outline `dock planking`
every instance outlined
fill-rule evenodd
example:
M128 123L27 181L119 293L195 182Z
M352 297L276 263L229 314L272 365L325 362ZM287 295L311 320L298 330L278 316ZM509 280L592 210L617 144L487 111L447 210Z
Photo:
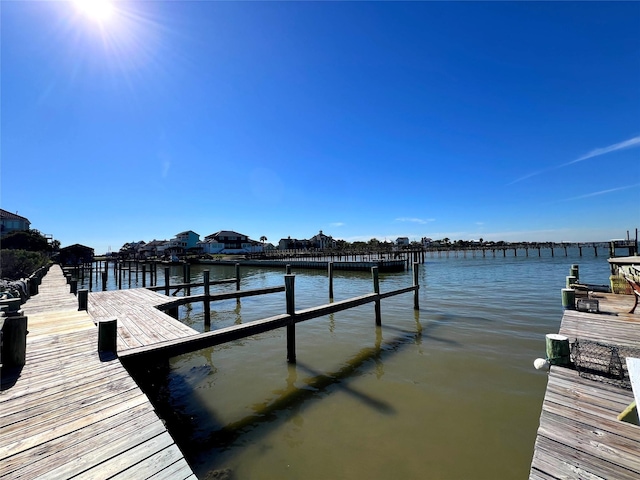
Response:
M28 327L26 363L19 372L3 372L0 399L0 478L123 478L196 479L194 474L148 400L117 358L101 359L97 351L97 329L89 312L78 312L77 298L71 294L59 266L53 266L43 280L39 293L24 304L22 310L28 317Z
M571 478L602 479L615 478L619 480L640 478L640 426L620 421L616 418L634 399L632 391L613 385L581 377L577 371L553 365L548 376L548 383L542 408L530 473L530 479L548 479ZM572 343L576 339L594 341L623 346L640 346L640 315L627 313L634 299L627 295L591 294L599 300L601 314L565 310L559 333L568 337Z
M89 294L88 311L94 320L98 321L109 318L118 318L118 329L117 348L119 353L127 351L128 349L152 345L161 342L175 340L194 335L198 332L159 310L158 306L167 303L167 296L143 288L100 292L93 292Z

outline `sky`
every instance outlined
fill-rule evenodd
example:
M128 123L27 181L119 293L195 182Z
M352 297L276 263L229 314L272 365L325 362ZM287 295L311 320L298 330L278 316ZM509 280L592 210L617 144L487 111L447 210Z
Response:
M65 246L81 242L99 253L118 250L126 242L169 238L189 229L203 237L220 230L231 230L276 244L282 238L308 239L320 231L337 239L394 241L397 237L499 241L608 241L640 228L640 2L450 2L142 1L117 0L97 12L70 1L0 1L1 42L0 207L30 219L31 227L51 235Z

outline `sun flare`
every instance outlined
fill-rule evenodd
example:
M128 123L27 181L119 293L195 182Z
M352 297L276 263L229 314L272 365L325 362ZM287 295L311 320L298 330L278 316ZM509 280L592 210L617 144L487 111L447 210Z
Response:
M114 13L114 5L112 1L106 0L74 0L74 3L80 12L95 21L102 23L110 20Z

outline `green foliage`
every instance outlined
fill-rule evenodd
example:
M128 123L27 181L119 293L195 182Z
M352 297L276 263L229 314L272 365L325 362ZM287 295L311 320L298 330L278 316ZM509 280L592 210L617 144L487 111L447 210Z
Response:
M0 244L2 250L9 249L17 249L35 252L47 252L52 250L46 238L38 230L30 230L28 231L18 231L8 234L1 239Z
M36 252L17 249L3 249L0 252L0 278L12 280L16 280L27 277L43 266L47 265L50 261L47 255L40 252Z

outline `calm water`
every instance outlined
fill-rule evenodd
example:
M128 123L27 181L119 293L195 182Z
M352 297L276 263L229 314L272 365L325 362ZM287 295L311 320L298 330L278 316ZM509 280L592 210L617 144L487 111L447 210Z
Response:
M444 479L527 478L547 376L533 368L533 359L544 355L544 334L558 331L562 313L560 292L572 264L579 264L581 281L606 285L609 273L606 257L578 256L577 250L567 256L519 257L429 258L420 268L420 311L414 311L412 293L382 300L382 328L375 328L373 304L296 325L297 365L286 363L286 335L284 329L172 359L167 380L170 404L189 426L189 438L180 445L200 479L215 470L227 469L233 479L354 479L423 478ZM285 311L284 293L212 303L212 329L271 316ZM296 271L296 309L328 303L326 272ZM334 273L335 301L373 291L370 273ZM283 271L242 268L242 289L283 285ZM411 285L412 272L381 275L381 292ZM180 319L197 330L203 331L202 307L180 307ZM234 277L233 267L193 266L192 281L201 281L203 268L210 269L212 279ZM173 283L181 279L182 270L175 267ZM211 288L217 292L236 288L232 285Z

